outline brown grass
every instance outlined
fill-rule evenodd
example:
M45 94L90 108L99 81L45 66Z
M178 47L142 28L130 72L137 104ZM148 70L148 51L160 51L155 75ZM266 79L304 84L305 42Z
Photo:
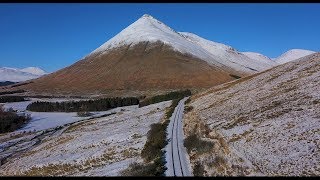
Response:
M223 127L225 129L231 129L238 125L242 125L246 123L248 119L249 118L247 118L243 116L236 116L232 121Z
M139 91L155 91L172 89L191 88L199 89L204 88L208 88L232 80L227 71L209 65L204 61L189 55L182 54L173 50L168 46L160 42L147 44L147 53L145 52L147 43L143 42L129 48L126 46L113 50L108 53L95 56L91 56L61 70L34 80L34 83L24 85L20 87L36 94L68 94L77 95L86 94L109 93L114 92L118 95L122 92L130 91L132 92Z
M230 138L229 143L232 142L234 142L244 138L249 134L254 131L252 130L254 129L250 129L250 130L244 132L244 133L237 135L233 135L231 139ZM247 142L251 140L250 138L245 140L247 141Z

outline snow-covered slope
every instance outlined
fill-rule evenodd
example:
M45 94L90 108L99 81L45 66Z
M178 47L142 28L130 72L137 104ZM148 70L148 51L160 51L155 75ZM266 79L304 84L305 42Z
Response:
M268 63L260 62L251 59L229 46L204 39L192 33L181 32L177 32L151 16L146 14L133 23L88 55L86 57L97 54L108 52L108 50L123 46L124 45L130 45L132 46L141 42L153 42L160 41L171 46L175 50L187 54L191 54L213 65L223 68L230 68L239 72L251 74L272 67Z
M295 60L300 58L311 54L316 53L316 52L308 50L298 49L292 49L284 53L280 56L275 59L276 62L280 64L283 64L287 62Z
M215 61L212 61L208 62L211 63L215 64L217 62L226 66L231 67L239 71L250 72L252 72L252 70L261 71L272 67L274 66L270 64L263 61L259 61L250 58L231 47L223 44L207 40L194 34L186 32L178 32L182 35L189 40L193 42L208 51L211 55Z
M17 82L24 81L40 77L42 75L46 74L44 71L39 68L35 68L33 67L21 69L5 67L0 67L0 82L6 81Z
M258 60L257 61L265 63L271 66L274 66L279 65L278 63L266 56L259 53L253 52L240 52L243 54L254 60Z
M320 126L320 53L316 53L291 62L277 66L262 73L219 85L208 90L191 96L191 101L187 106L192 106L193 110L185 114L184 118L185 124L185 134L189 135L194 132L199 132L199 137L214 143L214 147L205 154L196 153L190 153L192 166L199 162L206 168L206 176L242 176L246 175L285 176L320 176L320 151L319 147L320 138L319 134Z
M118 34L109 40L91 53L87 56L98 53L107 51L107 50L111 49L125 45L134 45L140 42L152 42L161 41L166 44L170 45L176 50L183 53L188 53L194 55L203 59L209 59L211 58L210 54L200 47L191 42L186 40L185 38L175 31L161 22L149 15L145 14L140 18L136 21L123 30Z

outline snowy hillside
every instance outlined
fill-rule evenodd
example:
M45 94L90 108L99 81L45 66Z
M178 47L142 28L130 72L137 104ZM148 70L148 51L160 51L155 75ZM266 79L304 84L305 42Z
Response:
M44 71L39 68L32 67L21 69L5 67L0 67L0 82L6 81L17 82L24 81L40 77L42 75L46 74Z
M276 62L280 64L283 64L287 62L295 60L308 55L315 53L314 51L299 49L292 49L284 53L280 56L276 58L275 59Z
M272 67L274 66L269 64L271 63L267 63L264 61L258 61L254 59L249 58L245 55L239 52L233 48L229 46L219 43L207 40L196 35L191 33L185 32L178 32L182 35L189 40L193 42L208 51L211 55L215 61L210 61L208 62L214 64L217 62L224 65L228 67L231 67L239 71L250 72L252 72L252 70L261 71Z
M265 63L271 66L275 66L279 65L278 63L268 57L263 55L259 53L253 52L240 52L243 54L254 60Z
M214 142L214 147L205 154L190 154L190 159L193 165L197 162L201 162L206 170L205 176L242 176L246 175L285 176L320 176L320 171L319 167L320 161L319 137L320 125L320 52L273 68L260 74L216 86L206 91L192 96L190 106L194 109L185 115L185 129L186 134L197 131L204 140Z

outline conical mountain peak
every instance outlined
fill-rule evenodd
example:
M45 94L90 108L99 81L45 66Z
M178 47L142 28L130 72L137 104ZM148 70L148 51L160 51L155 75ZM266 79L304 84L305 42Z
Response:
M122 31L95 50L87 56L87 57L93 54L100 53L108 52L108 50L123 46L124 45L129 45L133 46L141 42L148 42L152 43L155 42L160 41L170 46L175 50L184 53L192 54L197 57L205 59L210 59L211 57L204 49L198 46L192 42L188 40L180 34L171 28L160 21L149 15L145 14L126 28L122 30Z

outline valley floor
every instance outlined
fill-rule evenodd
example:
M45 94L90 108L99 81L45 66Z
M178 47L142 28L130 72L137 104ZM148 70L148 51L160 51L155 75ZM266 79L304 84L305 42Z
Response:
M3 148L2 155L8 152L12 152L12 149L18 149L25 144L28 144L30 148L15 154L7 159L7 162L1 166L0 173L1 176L23 175L42 175L93 176L115 176L119 175L120 171L128 167L130 163L142 161L140 154L146 140L147 134L151 124L161 121L164 117L166 108L170 106L171 101L167 101L139 108L135 106L125 108L123 107L115 114L105 117L81 121L68 125L64 126L60 129L47 133L45 137L40 137L42 131L32 132L21 137L12 138L15 136L8 134L2 135L0 138L8 144L10 137L12 142L10 148ZM35 141L40 139L42 141Z

